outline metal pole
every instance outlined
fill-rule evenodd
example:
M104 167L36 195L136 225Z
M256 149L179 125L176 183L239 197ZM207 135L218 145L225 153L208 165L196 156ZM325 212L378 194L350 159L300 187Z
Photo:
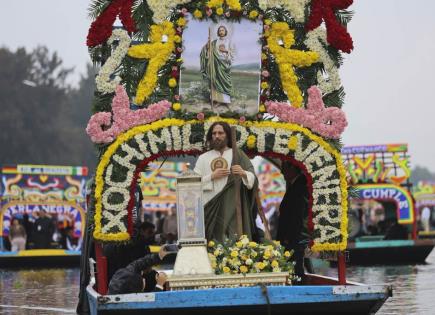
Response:
M339 251L338 254L338 281L340 285L346 285L347 281L346 280L346 265L345 256L344 252Z
M101 243L95 241L96 266L97 265L96 271L97 275L96 274L97 286L97 292L100 294L104 295L106 294L108 289L107 268L107 258L103 255L103 251Z

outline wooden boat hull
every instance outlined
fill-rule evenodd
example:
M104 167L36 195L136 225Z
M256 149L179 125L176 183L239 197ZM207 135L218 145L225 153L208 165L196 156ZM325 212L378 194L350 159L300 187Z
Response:
M388 240L364 242L349 242L347 249L349 256L347 263L349 265L371 265L380 264L384 265L424 263L427 257L435 246L435 240L431 239L426 239L422 240Z
M35 268L58 267L80 267L80 259L81 251L72 251L57 249L44 249L42 250L27 250L15 252L0 252L0 268Z
M201 290L169 291L164 292L118 295L100 295L89 285L87 289L88 299L92 315L101 314L143 314L164 315L175 314L180 315L205 314L223 314L227 315L246 314L281 314L298 313L321 314L327 313L358 314L374 314L391 294L391 286L339 285L328 284L324 285L313 285L298 286L277 286L224 288ZM318 277L311 283L321 282ZM330 283L336 283L332 279Z

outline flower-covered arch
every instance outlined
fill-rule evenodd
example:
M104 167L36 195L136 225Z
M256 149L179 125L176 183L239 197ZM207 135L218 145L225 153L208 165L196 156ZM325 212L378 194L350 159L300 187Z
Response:
M87 133L100 151L100 159L95 176L96 186L94 191L95 221L94 238L100 241L128 241L133 227L134 186L139 173L149 162L162 156L184 154L197 155L203 152L205 132L210 124L220 118L237 127L238 146L251 157L258 155L292 161L305 171L311 195L309 206L309 227L313 234L312 250L344 250L347 242L347 189L346 178L339 151L341 146L339 139L347 125L345 113L341 108L345 100L338 70L343 60L342 53L350 53L353 48L352 38L345 28L353 13L347 10L353 0L209 0L205 1L185 0L94 0L90 8L91 14L95 19L89 30L87 42L93 62L102 66L96 78L96 90L93 105L94 113L87 126ZM213 109L194 112L188 111L188 103L180 90L181 70L184 66L183 56L188 40L187 29L196 22L214 22L239 23L243 20L257 23L260 27L258 41L258 99L254 113L231 111L217 114ZM118 16L123 28L112 27Z
M346 172L342 165L340 153L325 141L307 129L293 124L267 121L242 123L233 119L223 119L231 125L236 126L238 137L237 143L249 156L258 155L296 161L306 173L311 193L309 224L313 234L312 250L316 251L323 250L342 250L346 247L347 235L347 195ZM95 204L96 208L94 238L104 241L129 241L132 230L132 213L135 184L141 170L151 161L161 156L185 154L196 155L203 152L205 134L212 122L222 119L214 117L205 121L195 120L163 119L150 124L133 128L122 134L108 147L97 168L96 177Z

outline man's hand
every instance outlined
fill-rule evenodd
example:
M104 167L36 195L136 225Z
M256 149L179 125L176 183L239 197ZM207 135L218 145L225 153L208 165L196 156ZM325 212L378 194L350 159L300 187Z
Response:
M230 170L222 168L217 168L211 175L211 180L218 179L229 176L230 174Z
M244 171L240 165L233 165L231 168L231 172L235 175L239 175L246 179L247 179L247 175L245 169Z
M156 280L158 286L159 284L162 288L166 282L168 277L167 278L167 274L163 272L160 272L156 274Z
M158 254L161 261L162 259L163 261L163 259L168 253L168 251L167 251L165 246L163 246L165 245L161 246Z

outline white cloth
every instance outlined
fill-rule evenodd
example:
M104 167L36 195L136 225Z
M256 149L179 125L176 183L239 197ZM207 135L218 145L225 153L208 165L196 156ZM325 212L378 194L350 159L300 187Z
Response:
M232 160L233 153L231 148L229 148L221 155L219 151L215 150L211 150L199 156L194 169L195 172L202 176L203 198L203 203L204 205L209 201L222 190L227 183L228 178L227 177L211 180L211 176L212 172L211 167L211 163L215 158L222 157L226 160L230 168ZM245 170L247 175L247 179L242 177L242 182L248 189L252 189L255 182L255 175L251 172Z
M429 220L430 218L430 209L428 207L424 207L421 214L421 220Z
M430 216L431 212L429 208L428 207L424 207L421 213L421 220L423 227L424 231L429 232L430 230Z

